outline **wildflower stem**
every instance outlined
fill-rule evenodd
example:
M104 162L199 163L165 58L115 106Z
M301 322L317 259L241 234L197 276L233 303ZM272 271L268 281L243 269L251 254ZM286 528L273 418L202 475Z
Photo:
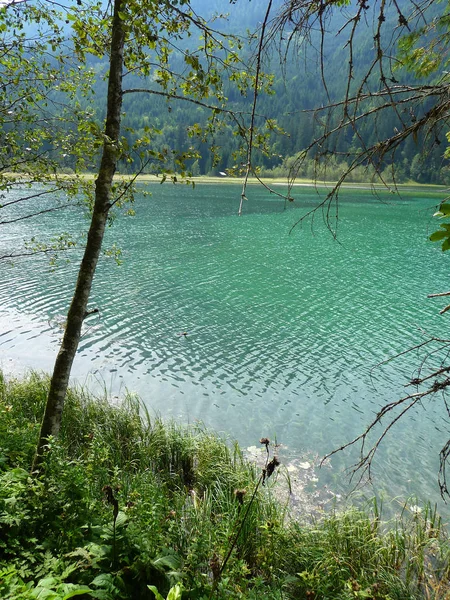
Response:
M219 571L218 577L216 579L213 584L209 598L211 599L215 591L229 559L235 547L251 507L253 503L260 485L263 479L263 474L261 474L258 480L254 490L251 498L248 504L238 529L234 537L227 554Z

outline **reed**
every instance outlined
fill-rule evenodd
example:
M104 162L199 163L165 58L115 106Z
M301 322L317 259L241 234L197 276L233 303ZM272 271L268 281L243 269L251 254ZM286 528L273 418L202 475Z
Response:
M24 379L7 381L0 373L0 597L11 600L41 597L60 599L73 597L109 599L153 598L155 589L165 598L171 588L184 598L275 599L302 598L373 599L448 598L450 545L440 519L431 506L413 511L400 509L397 519L383 523L381 509L375 502L364 510L353 509L332 513L307 526L288 519L286 507L276 502L272 478L263 485L262 471L246 461L239 448L199 425L187 427L152 416L140 399L130 394L119 404L111 404L105 395L96 398L80 387L69 390L60 439L49 439L42 476L32 478L29 473L48 384L47 377L32 373Z

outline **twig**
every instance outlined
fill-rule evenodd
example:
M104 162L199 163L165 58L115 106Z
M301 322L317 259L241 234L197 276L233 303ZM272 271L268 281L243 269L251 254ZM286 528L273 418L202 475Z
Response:
M13 223L31 218L66 208L72 204L70 202L65 204L61 205L29 214L12 219L3 221L0 221L0 225L10 224Z
M247 199L246 194L246 190L250 173L252 168L252 158L253 142L256 108L259 92L259 82L261 67L262 52L267 24L272 5L272 0L269 1L262 25L257 54L256 71L253 95L253 102L251 114L250 135L247 150L247 162L240 202L238 214L240 217L242 214L243 202Z
M434 377L436 377L442 374L450 371L450 366L448 366L440 369L423 378L417 378L410 381L409 383L405 384L405 388L411 385L417 386L430 379Z
M269 463L269 455L270 457L269 448L270 440L267 438L261 438L260 443L265 445L267 454L266 458L265 465L255 487L252 495L247 505L246 509L236 533L231 543L226 556L213 583L209 598L210 600L213 596L222 575L234 549L238 540L247 517L254 501L260 485L264 485L266 480L272 475L276 467L280 464L275 455Z

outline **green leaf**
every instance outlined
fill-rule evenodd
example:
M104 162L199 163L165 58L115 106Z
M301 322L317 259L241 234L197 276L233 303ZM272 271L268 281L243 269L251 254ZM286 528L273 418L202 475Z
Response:
M450 249L450 237L447 237L447 239L445 239L442 245L442 251L444 251L444 252Z
M448 237L448 231L440 230L441 231L437 231L430 235L429 239L433 242L442 240Z
M56 586L59 582L57 578L53 577L47 577L42 579L38 582L37 587L40 587L49 589Z
M91 584L99 587L105 587L110 585L114 585L114 577L109 573L103 573L95 577Z
M181 565L181 560L179 556L175 554L167 554L158 557L153 561L153 565L159 568L167 568L173 570L179 569Z
M167 596L167 600L180 600L182 596L182 588L181 584L176 584L175 586L171 588Z
M450 203L442 203L439 208L439 212L447 216L450 216Z
M122 511L119 511L116 521L116 528L123 526L127 521L128 519L127 515ZM121 253L120 249L114 248L114 250L119 250L119 253Z
M37 600L61 600L59 594L53 590L49 589L46 587L42 587L38 585L32 592L33 597Z
M182 597L182 593L183 589L182 584L178 583L169 590L166 600L180 600ZM151 585L146 586L154 593L156 600L165 600L158 591L156 587Z
M146 586L154 593L156 600L164 600L164 599L158 591L156 587L151 585Z
M73 597L83 595L92 591L88 586L78 586L78 585L73 587L69 592L65 594L62 600L68 600ZM68 585L73 585L71 584L65 584Z

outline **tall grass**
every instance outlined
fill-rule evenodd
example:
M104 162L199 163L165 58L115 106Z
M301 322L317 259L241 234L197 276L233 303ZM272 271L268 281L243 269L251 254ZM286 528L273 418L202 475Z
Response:
M31 477L29 473L48 386L48 379L33 373L24 379L6 381L0 373L0 597L5 599L30 598L68 598L80 593L85 598L154 598L147 585L156 586L163 595L178 582L183 586L183 598L216 598L283 599L287 598L373 599L449 598L449 545L437 514L428 508L414 514L403 511L395 522L384 524L376 510L354 510L331 514L309 526L288 520L285 508L275 501L271 482L260 485L261 471L245 460L240 449L200 426L188 427L151 417L144 404L132 394L114 406L104 397L94 397L82 389L73 389L68 393L60 439L49 441L41 477Z

